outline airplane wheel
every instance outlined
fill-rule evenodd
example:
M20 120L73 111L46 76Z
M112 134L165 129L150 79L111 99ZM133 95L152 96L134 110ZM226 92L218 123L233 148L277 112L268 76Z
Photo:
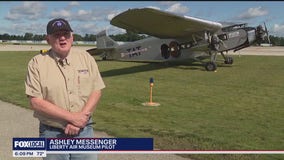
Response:
M180 48L178 42L174 41L172 41L171 43L170 41L169 47L171 56L176 58L180 56L181 55Z
M102 60L107 60L106 56L104 56L103 55Z
M161 46L161 54L163 58L168 59L170 56L169 49L168 45L164 44Z
M233 64L233 58L231 57L226 57L224 63L227 64Z
M215 62L209 62L205 64L205 69L208 71L215 71L217 68L217 66Z

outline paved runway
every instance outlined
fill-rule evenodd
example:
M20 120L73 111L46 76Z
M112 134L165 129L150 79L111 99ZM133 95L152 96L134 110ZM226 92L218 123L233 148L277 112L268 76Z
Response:
M50 49L50 46L48 45L13 45L0 43L0 51L39 51L44 49L46 50ZM96 48L93 46L74 46L74 48L84 49L85 50L93 48Z
M272 46L274 47L249 47L236 52L230 51L229 54L236 55L267 55L280 56L284 56L284 47ZM47 45L11 45L1 44L0 42L0 51L39 51L43 49L48 49L51 48ZM86 50L88 49L95 48L94 46L74 46L74 48L82 49Z
M235 54L239 55L237 54L244 55L252 55L269 56L284 56L284 47L274 46L272 47L251 47L245 48L239 51L235 52L230 51L229 54Z

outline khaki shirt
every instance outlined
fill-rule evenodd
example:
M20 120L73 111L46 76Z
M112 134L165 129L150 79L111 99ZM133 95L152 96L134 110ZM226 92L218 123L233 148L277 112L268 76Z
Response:
M104 89L105 85L102 79L96 63L93 57L88 53L84 51L71 49L68 56L64 60L60 62L59 59L53 51L49 50L48 52L34 56L28 64L28 70L26 79L25 84L25 93L30 96L44 99L62 108L71 112L76 112L81 110L84 106L87 101L89 96L92 91ZM60 128L64 128L68 122L58 120L39 113L35 111L34 113L34 117L38 118L42 123L51 126Z

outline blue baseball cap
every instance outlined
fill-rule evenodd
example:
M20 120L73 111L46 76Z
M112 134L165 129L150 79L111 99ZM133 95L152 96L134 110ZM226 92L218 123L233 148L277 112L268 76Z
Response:
M55 19L54 19L48 22L47 27L47 34L52 34L58 31L62 31L61 30L73 32L73 31L70 26L67 20L66 20L62 18L57 18Z

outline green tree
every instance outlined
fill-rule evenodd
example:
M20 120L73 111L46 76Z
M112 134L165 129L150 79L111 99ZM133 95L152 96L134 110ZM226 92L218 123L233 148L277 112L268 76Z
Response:
M33 33L25 33L24 38L24 40L33 40Z
M45 39L45 35L34 35L33 38L33 40L38 41L46 40Z
M0 36L1 41L2 40L10 40L10 35L6 33Z
M83 41L83 37L81 35L77 34L73 34L74 40L75 41Z

